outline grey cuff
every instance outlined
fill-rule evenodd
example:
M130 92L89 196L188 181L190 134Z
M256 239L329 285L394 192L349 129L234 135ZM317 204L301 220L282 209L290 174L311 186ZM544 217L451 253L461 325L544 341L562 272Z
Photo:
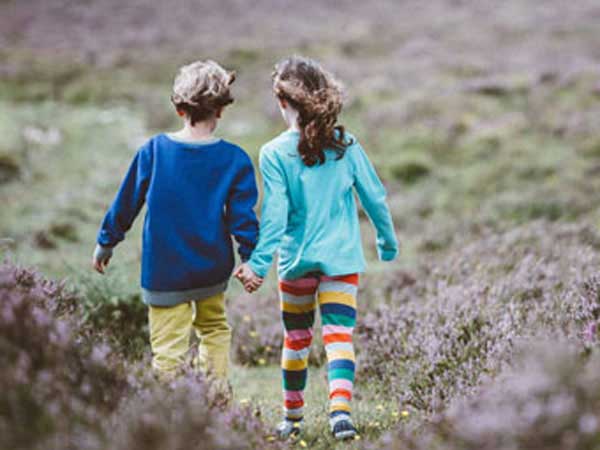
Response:
M104 247L98 244L95 249L94 254L94 260L99 261L105 261L111 258L113 254L113 248L109 247Z

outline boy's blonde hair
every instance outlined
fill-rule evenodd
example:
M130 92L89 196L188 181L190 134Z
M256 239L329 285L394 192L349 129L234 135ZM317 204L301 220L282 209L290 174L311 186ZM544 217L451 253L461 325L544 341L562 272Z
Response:
M230 85L235 81L235 73L226 70L217 63L211 60L197 61L188 65L181 67L174 81L171 100L177 110L185 112L189 118L192 125L196 122L211 118L221 109L234 101L230 91Z

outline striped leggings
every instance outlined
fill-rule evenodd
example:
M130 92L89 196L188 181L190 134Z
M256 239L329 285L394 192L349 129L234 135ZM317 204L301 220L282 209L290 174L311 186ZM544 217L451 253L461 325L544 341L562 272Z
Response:
M303 416L304 394L307 378L307 364L313 333L316 303L319 304L322 322L322 332L328 363L329 399L329 410L331 418L350 414L355 365L355 358L352 340L352 335L356 319L356 295L359 278L357 274L331 277L316 275L293 280L281 280L279 284L282 316L284 328L284 342L282 356L282 364L285 417L290 420L300 420Z

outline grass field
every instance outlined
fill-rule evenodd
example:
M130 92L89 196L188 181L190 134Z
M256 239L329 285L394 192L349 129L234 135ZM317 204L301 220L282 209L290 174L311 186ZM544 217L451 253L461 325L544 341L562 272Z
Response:
M236 367L233 371L232 382L236 400L242 404L250 404L259 409L263 418L267 424L273 427L281 420L281 406L273 400L281 396L281 378L280 369L273 367L260 367L256 368L242 367ZM355 414L357 418L356 423L361 432L361 439L356 441L356 447L360 449L364 439L376 439L386 430L398 424L408 420L408 411L389 398L381 395L366 384L361 384L355 393L356 403ZM306 393L306 424L302 438L309 448L335 448L336 444L341 448L353 448L346 443L336 443L329 433L326 402L328 396L326 378L326 369L312 369L309 374L309 383Z

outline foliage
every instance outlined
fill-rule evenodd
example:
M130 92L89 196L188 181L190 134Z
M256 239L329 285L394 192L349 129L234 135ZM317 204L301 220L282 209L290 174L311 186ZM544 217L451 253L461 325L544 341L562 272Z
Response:
M60 310L58 303L67 296L62 285L45 280L34 272L4 263L0 266L0 382L3 387L3 393L0 397L0 448L26 448L43 441L50 436L64 436L66 449L71 438L70 430L76 433L95 428L99 415L110 411L118 404L125 382L116 369L109 364L109 348L101 343L93 347L81 346L76 341L70 324L57 318L49 309Z
M153 384L143 388L133 397L124 402L121 408L111 419L107 431L110 435L111 448L126 450L160 450L164 449L181 450L192 448L229 449L280 448L279 444L272 439L255 411L250 407L240 407L224 403L223 394L213 385L201 377L189 374L166 385Z
M472 398L456 401L442 414L417 434L400 431L385 437L378 443L377 448L424 450L507 450L511 449L588 450L597 449L600 444L600 381L597 374L600 369L600 356L596 350L588 357L582 356L580 349L563 342L545 341L541 339L534 343L520 344L513 367L491 382L485 383Z
M455 246L446 258L428 264L420 269L414 285L395 285L392 274L387 294L388 301L366 316L359 329L361 377L377 378L389 392L420 410L434 413L454 398L472 392L484 379L494 376L510 361L514 342L521 338L538 334L557 335L580 340L584 329L595 324L598 316L598 300L592 295L582 296L583 289L590 291L590 283L600 262L600 256L590 244L590 238L597 242L598 235L588 227L538 222L500 234L484 232L478 239L467 237Z
M234 359L239 362L245 364L261 365L278 363L283 334L280 320L279 301L274 292L267 295L260 293L263 295L253 296L243 294L228 303L228 320L233 326L233 333L232 350Z
M102 277L94 273L86 274L80 272L77 281L79 291L78 304L81 323L80 332L89 335L100 335L112 344L114 348L127 358L139 359L146 349L148 341L147 306L143 302L139 293L139 289L134 289L130 286L116 274Z
M280 316L279 299L275 290L266 294L262 292L257 295L249 295L243 294L229 302L228 309L229 322L233 324L233 339L232 346L233 355L236 361L242 364L255 365L280 364L280 350L283 343L283 330ZM315 333L309 356L309 363L317 365L322 364L325 357L318 325L315 321Z
M93 345L82 345L81 337L73 328L77 323L74 305L78 299L64 289L64 285L43 279L33 271L19 268L5 262L0 267L0 382L4 388L0 399L0 448L76 448L87 449L112 448L133 449L137 448L178 449L188 448L195 443L203 448L228 449L257 448L279 448L278 444L269 439L269 429L265 427L255 411L228 403L228 395L220 385L193 374L188 374L166 385L158 384L145 369L125 364L109 346L102 344L99 332L94 338Z

